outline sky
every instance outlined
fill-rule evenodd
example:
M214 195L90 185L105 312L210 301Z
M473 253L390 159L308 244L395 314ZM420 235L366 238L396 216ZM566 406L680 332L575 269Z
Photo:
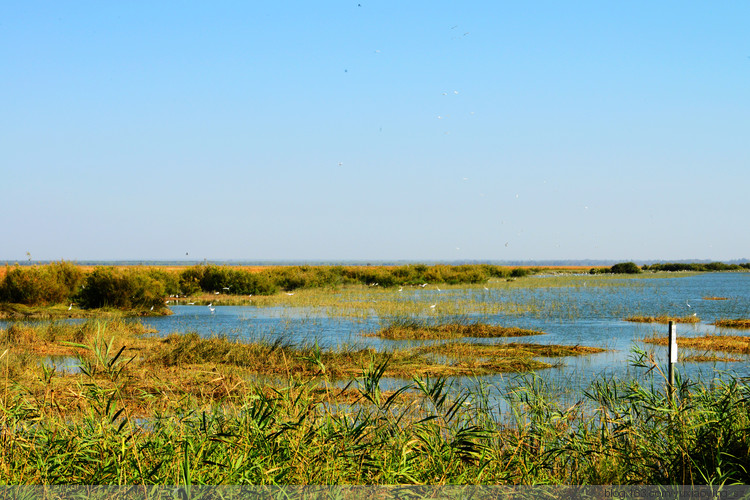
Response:
M0 260L411 260L415 261L526 260L727 260L750 258L750 169L750 2L491 1L222 1L4 2L0 16Z

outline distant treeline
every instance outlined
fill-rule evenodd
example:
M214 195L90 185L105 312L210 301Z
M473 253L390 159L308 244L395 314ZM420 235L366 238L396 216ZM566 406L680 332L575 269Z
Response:
M524 276L535 271L524 268L511 268L487 264L465 265L406 265L394 267L330 266L296 266L270 267L258 272L225 266L197 265L178 271L150 268L101 266L87 272L77 265L62 261L43 265L25 266L6 266L5 273L0 280L0 301L38 306L72 302L83 309L106 307L122 309L164 308L164 298L171 295L189 296L201 293L218 292L239 295L267 295L303 288L332 288L350 284L360 284L387 287L428 283L460 284L485 282L491 278L507 278Z
M728 264L720 262L698 263L656 263L649 265L644 265L640 267L633 262L624 262L613 265L609 268L591 268L590 274L606 273L625 274L633 274L645 271L660 272L658 271L675 272L684 271L707 272L732 271L745 271L750 270L750 263L734 264Z

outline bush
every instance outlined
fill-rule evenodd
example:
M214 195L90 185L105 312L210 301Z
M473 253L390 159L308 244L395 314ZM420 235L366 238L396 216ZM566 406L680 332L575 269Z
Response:
M60 262L41 266L24 267L17 265L12 268L6 265L6 274L0 286L0 301L18 303L29 305L44 305L68 302L75 292L82 280L83 274L81 270L72 264L65 262Z
M163 307L166 293L165 283L156 278L147 271L135 270L119 270L113 267L99 267L86 276L84 285L77 296L77 302L83 308L98 308L109 307L121 309L128 309L158 307Z
M612 266L609 271L610 273L619 274L636 274L641 272L641 269L633 262L626 262L622 263L619 263Z

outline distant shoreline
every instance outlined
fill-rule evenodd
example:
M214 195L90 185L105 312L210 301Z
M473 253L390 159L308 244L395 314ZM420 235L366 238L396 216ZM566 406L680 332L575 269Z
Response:
M422 265L470 265L485 264L498 266L560 268L581 268L611 266L626 259L591 260L587 259L575 260L296 260L208 259L194 260L190 259L170 260L142 259L144 260L66 260L74 264L87 267L104 266L143 266L166 267L186 267L202 264L220 265L238 267L272 267L295 266L396 266L424 264ZM729 264L740 264L750 262L749 258L726 260L684 259L676 260L666 259L632 260L639 266L660 263L699 263L722 262ZM0 265L22 265L42 265L67 259L53 260L6 260L0 260Z

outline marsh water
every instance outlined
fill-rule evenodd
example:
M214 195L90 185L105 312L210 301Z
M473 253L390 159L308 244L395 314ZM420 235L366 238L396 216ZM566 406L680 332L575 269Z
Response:
M395 294L394 300L411 302L416 315L427 321L477 321L505 326L515 326L543 331L547 335L507 339L464 339L468 342L526 342L593 346L608 349L602 354L546 360L560 366L539 372L541 376L569 385L582 386L598 375L622 376L633 369L630 362L634 347L653 353L656 360L666 365L666 348L643 343L642 338L657 335L668 336L668 325L652 323L647 324L624 321L629 316L698 316L700 323L676 325L678 336L695 336L708 334L747 335L747 331L715 327L710 324L719 319L746 318L750 315L750 273L708 273L664 278L635 278L602 280L583 275L566 278L562 286L557 277L539 276L528 278L536 281L529 287L481 287L437 289L414 287ZM172 307L173 315L142 320L163 334L192 331L204 336L219 335L244 339L282 339L286 342L301 344L317 342L322 348L369 347L384 349L414 345L416 341L392 341L366 336L391 323L393 317L379 316L376 308L355 318L331 314L328 309L312 307L289 307L217 306L213 313L206 306L180 305ZM677 369L685 376L707 380L725 374L750 377L749 356L731 355L740 362L681 362ZM455 302L478 304L514 304L500 313L462 313L455 317L438 314L442 307ZM705 353L682 349L680 355ZM486 377L491 381L509 376Z

